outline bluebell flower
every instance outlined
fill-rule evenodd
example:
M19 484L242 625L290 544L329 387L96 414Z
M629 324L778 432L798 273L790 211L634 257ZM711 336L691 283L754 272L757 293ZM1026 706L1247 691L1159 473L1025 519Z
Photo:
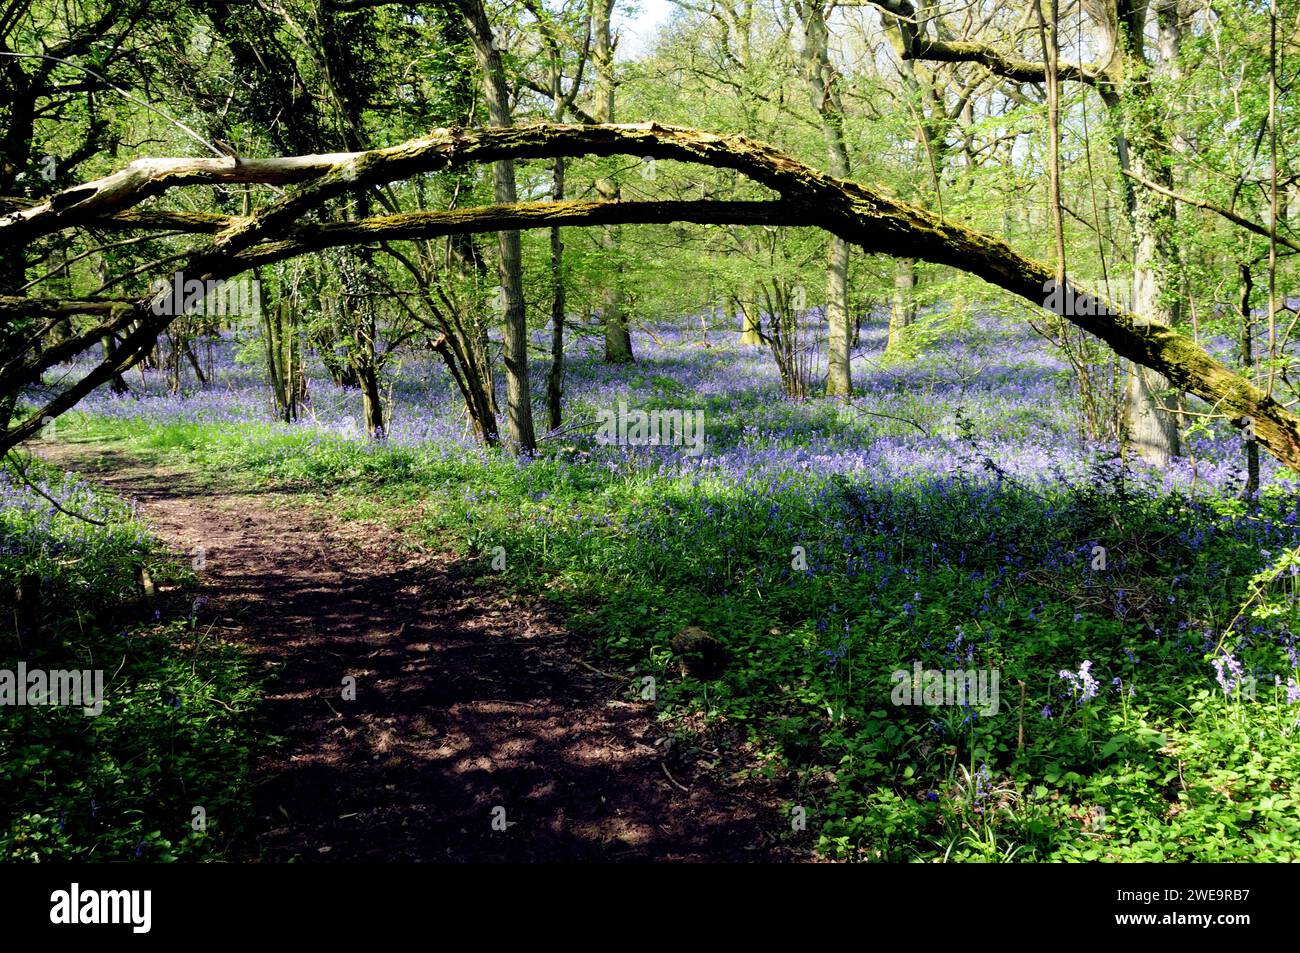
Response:
M1077 703L1082 704L1096 697L1100 685L1090 672L1092 664L1091 660L1085 660L1080 666L1077 674L1068 670L1060 670L1058 674L1059 678L1068 681L1072 694L1077 695Z

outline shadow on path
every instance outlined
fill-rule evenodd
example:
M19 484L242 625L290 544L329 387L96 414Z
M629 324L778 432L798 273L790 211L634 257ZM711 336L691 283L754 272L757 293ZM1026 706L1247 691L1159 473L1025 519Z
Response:
M252 830L237 853L247 858L276 861L781 860L807 858L780 841L788 826L779 792L769 783L747 776L753 761L737 750L710 759L674 750L657 727L653 703L629 700L631 684L599 675L580 663L584 648L546 605L501 594L469 578L464 566L448 555L413 551L409 540L376 524L341 521L280 494L230 490L85 444L41 447L46 459L83 474L137 504L156 535L187 557L203 549L200 622L217 637L240 644L272 674L263 706L264 731L285 741L258 758ZM495 808L504 809L505 831L492 829ZM344 700L344 680L355 678L355 700Z

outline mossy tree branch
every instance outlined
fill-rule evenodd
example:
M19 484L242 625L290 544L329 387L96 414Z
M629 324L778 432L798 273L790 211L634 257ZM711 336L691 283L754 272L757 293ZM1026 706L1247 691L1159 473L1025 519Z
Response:
M719 220L730 214L753 224L803 224L820 227L870 252L918 258L964 270L1036 306L1044 306L1054 275L1048 266L1020 255L1003 241L952 222L863 185L830 177L764 144L749 139L652 124L585 126L543 124L505 129L442 130L398 146L369 152L250 161L154 159L132 163L130 176L117 173L8 216L0 225L0 236L41 234L127 211L145 199L184 184L227 182L302 183L300 187L248 217L229 220L208 245L191 254L181 269L187 277L222 281L274 256L287 257L329 245L465 231L591 224ZM735 170L778 193L779 201L760 203L539 203L331 225L304 225L301 218L342 193L475 162L582 155L649 156ZM1176 388L1198 395L1241 426L1250 422L1262 447L1300 473L1300 419L1176 331L1108 306L1063 316L1100 339L1121 356L1165 375ZM142 299L127 312L136 320L113 360L102 363L27 420L0 436L0 451L36 433L44 416L55 416L137 361L173 318L153 313L152 299ZM0 371L0 393L23 387L65 356L67 344Z

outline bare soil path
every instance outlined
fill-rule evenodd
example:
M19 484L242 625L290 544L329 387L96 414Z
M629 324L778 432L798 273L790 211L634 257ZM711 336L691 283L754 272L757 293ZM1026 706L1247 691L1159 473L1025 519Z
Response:
M492 591L449 555L420 551L403 535L376 524L336 519L325 507L307 507L290 495L209 483L193 473L164 469L89 443L41 447L42 455L137 503L156 536L186 556L203 547L200 596L208 598L200 616L220 638L240 644L272 674L263 708L266 731L284 742L264 750L257 767L252 829L240 851L245 858L275 861L789 860L807 856L786 845L780 791L750 774L753 763L741 749L707 754L668 744L649 702L629 701L629 684L597 675L582 662L585 648L546 605ZM356 700L344 700L344 678L356 678ZM497 807L503 809L506 831L492 829Z

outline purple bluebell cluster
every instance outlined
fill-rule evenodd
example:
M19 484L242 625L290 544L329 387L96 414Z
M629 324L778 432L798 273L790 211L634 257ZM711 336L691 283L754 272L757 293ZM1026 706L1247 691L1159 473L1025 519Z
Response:
M1077 673L1067 670L1058 671L1059 678L1067 682L1071 693L1077 704L1082 705L1096 697L1099 689L1099 683L1091 674L1092 662L1086 659L1080 665Z
M912 566L896 563L888 540L903 526L910 538L927 540L929 566L949 566L978 588L972 622L998 613L1030 570L1065 571L1105 596L1105 612L1137 627L1151 608L1123 582L1128 554L1122 547L1110 552L1103 571L1092 565L1099 540L1082 537L1026 555L1023 541L1048 538L1061 487L1100 489L1122 479L1128 493L1178 494L1180 512L1196 516L1179 521L1160 544L1193 562L1225 534L1257 546L1262 569L1274 553L1300 544L1300 501L1296 481L1263 454L1262 485L1292 493L1275 518L1261 521L1215 509L1242 469L1241 435L1221 420L1187 438L1187 454L1162 471L1114 462L1115 447L1080 439L1072 371L1045 341L1023 326L986 316L968 323L913 360L883 363L884 321L868 321L854 350L855 397L848 403L826 398L788 400L768 349L740 344L736 322L707 315L637 327L633 336L639 360L633 366L606 365L598 326L571 335L566 365L565 430L541 444L560 480L573 468L600 469L614 479L674 481L699 507L661 500L659 513L587 512L551 508L542 488L529 495L526 515L571 527L577 542L616 533L632 547L673 554L673 538L687 534L731 540L724 564L749 537L798 541L798 522L814 513L823 538L810 540L805 567L773 562L759 585L832 570L883 593L899 591L903 622L921 630L923 611ZM273 454L311 458L314 446L350 442L360 455L372 451L362 432L360 392L332 384L317 355L309 354L309 398L297 423L279 423L249 328L200 344L210 380L201 387L191 377L172 395L161 371L131 372L127 396L100 387L79 408L90 414L147 427L178 422L240 428L240 438ZM533 461L504 457L475 445L458 394L437 356L399 352L390 356L385 375L388 427L383 447L407 449L417 460L480 459L532 479ZM600 445L587 423L624 402L631 408L701 410L705 421L704 453L695 456L681 447ZM954 666L975 661L978 626L952 628L943 656ZM1098 697L1098 684L1088 661L1059 674L1077 705ZM0 476L3 506L49 519L49 505ZM1186 652L1209 651L1222 635L1182 622L1177 634ZM1215 661L1216 678L1226 696L1240 688L1242 664L1230 656ZM731 503L715 508L713 500L758 500L733 533L718 526ZM1181 613L1196 595L1180 572L1161 599ZM837 632L822 643L826 667L843 667L851 643ZM543 407L547 360L536 357L530 367L538 419ZM726 571L711 563L699 571L704 591L727 591ZM481 485L450 489L468 511L482 500ZM1034 515L1021 510L1009 489L1047 501ZM49 487L59 498L87 506L84 487ZM1040 602L1023 607L1026 624L1038 627L1047 608ZM1288 632L1276 635L1297 670L1297 649ZM37 522L24 520L14 529L45 540ZM545 354L549 331L534 331L535 354ZM57 376L75 379L89 364L59 368ZM1210 351L1228 356L1232 342L1210 340ZM963 513L934 512L945 501ZM825 372L824 354L818 353L815 372ZM992 552L997 564L973 564ZM1232 634L1258 637L1238 624ZM843 517L846 497L856 511ZM958 539L953 526L970 528Z
M1217 681L1225 697L1231 697L1235 692L1239 693L1245 682L1245 674L1242 662L1230 653L1226 653L1213 659L1212 664L1215 670Z
M571 337L566 365L566 426L591 421L624 400L630 407L700 409L705 412L706 450L696 459L678 447L598 446L590 428L568 432L543 446L569 446L615 471L648 470L659 476L688 476L745 485L788 474L839 474L878 483L966 476L983 480L1010 478L1034 485L1097 480L1096 460L1115 449L1080 441L1071 375L1061 358L1028 328L991 317L979 319L913 361L881 363L886 327L879 320L864 326L853 359L856 395L849 405L828 398L786 400L773 359L765 347L741 345L734 322L707 316L646 326L634 335L639 361L631 366L604 364L597 329ZM130 395L116 396L105 386L86 399L80 408L96 415L142 423L199 422L217 425L260 422L272 433L294 429L328 440L363 440L360 392L333 385L316 356L309 353L309 398L297 424L278 424L263 370L240 356L259 352L247 329L199 345L210 365L210 383L201 387L189 376L178 394L169 394L163 373L153 370L129 375ZM439 454L476 452L460 399L438 357L417 353L389 360L385 385L390 394L388 444ZM1130 479L1153 489L1216 489L1231 485L1242 467L1241 436L1225 423L1211 433L1188 438L1188 455L1161 472L1135 468ZM530 367L535 407L540 420L548 361L536 357ZM1265 454L1263 482L1295 486ZM53 372L65 381L85 372L88 365L69 365ZM535 330L536 353L544 353L548 330ZM964 425L977 437L977 450L961 437ZM816 375L824 375L824 356L817 357ZM1225 342L1211 342L1211 350L1228 350Z

